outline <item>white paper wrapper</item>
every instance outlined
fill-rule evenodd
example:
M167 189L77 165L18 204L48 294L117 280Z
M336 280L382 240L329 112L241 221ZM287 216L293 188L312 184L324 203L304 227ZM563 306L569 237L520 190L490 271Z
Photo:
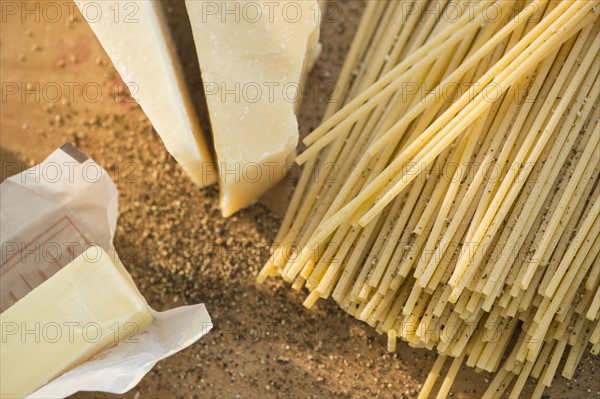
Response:
M117 260L112 243L115 232L118 212L116 187L107 172L68 142L53 153L41 164L9 178L0 185L0 239L2 251L0 262L0 311L4 311L83 252L89 245L100 245ZM33 398L63 398L79 391L101 391L121 394L134 387L157 362L191 345L212 328L211 319L203 304L176 308L165 312L152 311L156 319L151 325L130 339L98 354L92 359L65 373L29 396Z

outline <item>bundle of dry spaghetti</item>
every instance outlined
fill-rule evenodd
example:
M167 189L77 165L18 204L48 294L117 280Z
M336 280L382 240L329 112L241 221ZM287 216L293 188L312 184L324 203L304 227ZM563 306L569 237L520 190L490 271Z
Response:
M427 397L438 386L437 396L445 397L461 364L497 373L484 397L500 397L510 387L510 398L519 396L529 376L538 381L533 397L540 397L555 375L563 358L562 375L570 379L588 343L596 355L600 349L600 204L599 171L600 143L599 112L600 30L598 1L549 0L405 1L369 2L339 79L336 96L329 105L322 125L304 139L307 149L297 158L304 168L273 249L273 255L259 275L259 280L279 274L296 289L307 288L310 292L304 304L310 308L318 298L332 297L344 310L387 334L389 350L394 350L398 337L413 346L434 349L440 354L420 394ZM448 356L454 360L441 384L435 382Z

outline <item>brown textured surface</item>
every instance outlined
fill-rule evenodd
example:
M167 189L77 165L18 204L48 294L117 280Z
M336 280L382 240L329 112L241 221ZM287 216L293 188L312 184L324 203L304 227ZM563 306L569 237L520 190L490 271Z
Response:
M280 220L263 204L256 205L224 221L217 210L217 189L198 190L194 188L165 150L141 110L127 96L109 60L87 26L78 15L69 23L69 8L59 1L63 17L51 22L41 6L38 15L12 15L3 14L0 39L3 94L0 124L2 179L41 160L68 139L110 171L120 191L120 216L115 245L144 296L158 310L190 303L205 302L216 328L198 343L157 365L126 397L147 398L220 398L311 397L326 398L415 397L434 360L433 354L423 350L414 350L401 342L395 355L385 352L385 338L376 334L370 327L347 316L331 301L322 301L311 311L300 306L305 294L295 292L277 278L258 286L254 276L268 255L268 248L275 235ZM322 28L324 52L308 80L300 124L303 135L318 124L325 105L323 101L326 84L334 82L359 19L363 5L362 1L336 2ZM546 393L550 397L600 397L599 360L586 353L572 382L559 378ZM489 375L462 369L451 392L457 397L480 397ZM51 83L62 88L62 100L52 103L44 95L44 85ZM84 85L102 88L102 97L93 102L81 92ZM269 204L284 204L285 187L269 195ZM18 83L21 92L4 98L5 83ZM81 393L77 398L115 397L109 394ZM42 95L20 95L27 85ZM69 98L69 82L76 84L73 98Z

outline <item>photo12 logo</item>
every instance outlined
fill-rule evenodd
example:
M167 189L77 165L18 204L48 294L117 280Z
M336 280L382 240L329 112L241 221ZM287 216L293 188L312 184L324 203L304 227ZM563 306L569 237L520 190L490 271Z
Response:
M322 18L322 12L318 2L305 2L305 3L293 1L263 1L259 2L253 1L203 1L201 5L201 21L204 23L220 21L222 23L239 23L243 22L252 24L263 23L274 23L277 21L282 20L288 23L297 23L308 18L318 24Z
M80 12L89 23L96 23L103 19L112 21L116 23L138 23L140 15L140 6L137 1L112 1L108 0L96 1L33 1L29 0L25 1L6 1L4 0L0 2L1 19L2 23L17 21L21 23L57 23L67 20L72 22Z
M261 102L262 103L273 104L279 101L294 104L302 101L306 98L310 99L315 103L337 103L335 96L340 89L335 82L322 82L309 88L305 88L297 82L283 82L267 81L259 82L255 81L241 82L218 82L205 80L204 85L207 98L222 103L246 103L253 104Z
M3 81L1 85L1 103L17 102L41 104L39 103L55 104L61 102L71 104L77 101L82 101L93 104L103 100L107 91L111 99L116 103L127 103L134 104L138 95L139 87L135 82L121 83L116 81L109 86L103 88L103 84L99 82L71 82L67 81L57 82L45 82L33 81L29 82L19 81Z
M4 320L1 324L1 340L2 344L8 344L12 342L26 343L71 344L75 343L92 344L107 340L112 343L137 343L138 339L134 336L141 331L139 326L136 322L115 323L107 325L92 321L84 323L75 321L55 322L51 321L47 322L32 322L28 323L24 322L18 323Z

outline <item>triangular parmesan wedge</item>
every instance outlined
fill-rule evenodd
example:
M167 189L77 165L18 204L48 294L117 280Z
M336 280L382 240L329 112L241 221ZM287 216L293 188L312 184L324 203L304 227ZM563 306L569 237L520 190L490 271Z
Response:
M142 108L169 151L195 183L202 187L216 182L216 173L210 152L207 146L201 130L167 24L165 16L159 1L141 0L122 2L83 0L76 3L126 84L133 84L135 89L132 95Z
M138 333L154 320L149 308L122 264L113 261L114 256L95 246L90 246L80 255L14 304L0 315L0 323L2 327L2 350L0 354L0 398L23 398L61 374L82 363L101 351L132 335L132 325ZM91 335L87 333L89 325L93 325ZM12 330L4 330L9 325Z
M318 0L288 1L235 1L185 0L193 31L209 111L220 178L220 205L223 216L228 216L252 203L281 179L292 164L299 137L298 124L294 111L302 96L301 86L306 71L313 63L318 50L319 23L321 15Z

